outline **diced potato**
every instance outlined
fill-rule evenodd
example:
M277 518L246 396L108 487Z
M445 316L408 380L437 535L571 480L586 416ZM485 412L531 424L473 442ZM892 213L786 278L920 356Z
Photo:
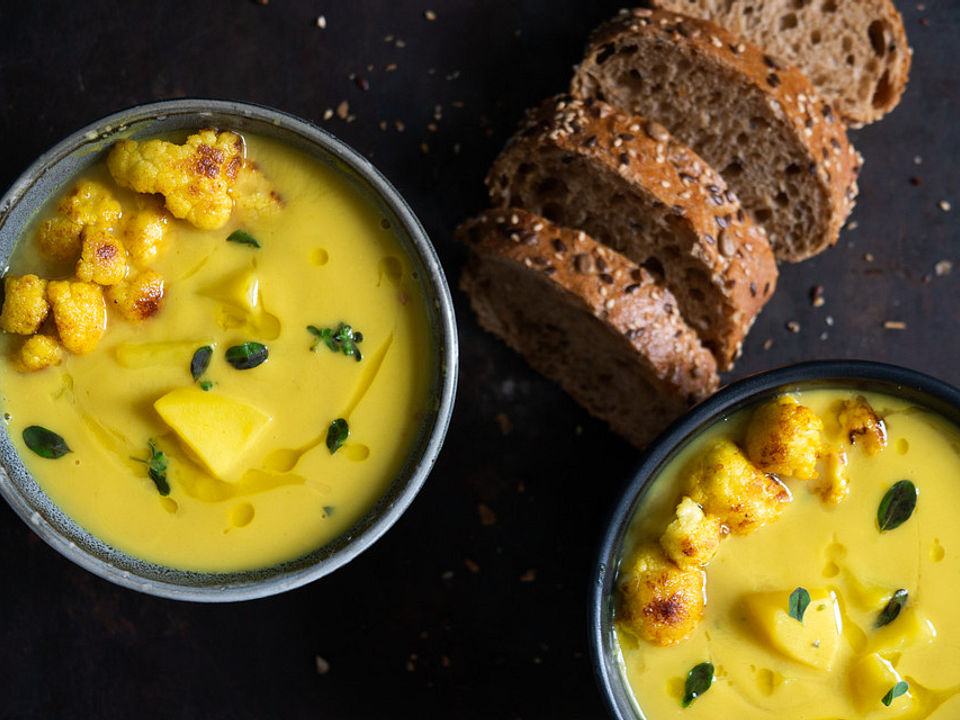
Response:
M190 452L218 478L229 481L232 471L252 447L271 419L258 409L237 400L212 392L207 392L195 387L184 387L173 390L160 398L153 405L164 421L173 429Z
M660 543L668 557L682 569L696 568L708 564L715 555L724 536L721 521L714 516L705 515L702 509L688 497L684 497L676 509L676 517L667 527L660 539Z
M844 401L838 414L838 422L849 443L854 444L860 443L867 455L874 455L880 452L887 444L887 434L884 420L875 412L864 396L859 396L855 399Z
M823 422L812 410L800 404L790 395L782 395L762 405L754 412L747 429L745 446L748 458L761 470L803 480L813 479L817 477L815 466L822 447Z
M19 372L36 372L60 364L62 357L61 348L57 338L42 334L38 334L27 338L13 357L13 366Z
M802 623L789 615L789 599L792 591L760 592L746 596L745 605L754 626L760 637L769 645L794 661L822 670L828 671L832 669L840 647L842 631L841 612L834 592L823 589L810 591L811 601L804 614Z
M81 233L81 256L76 267L76 275L79 280L86 282L94 282L100 285L114 285L124 280L127 272L126 252L119 238L104 226L88 226Z
M80 236L83 226L65 217L54 217L41 224L36 238L38 246L42 254L49 259L61 261L74 260L79 257L81 250L81 241Z
M165 237L169 215L161 207L148 207L138 211L129 217L124 227L123 239L124 245L136 263L143 265L152 261L157 255Z
M888 709L883 706L882 700L902 678L889 661L876 654L869 654L858 661L850 668L849 681L852 694L859 712L864 714L874 711L884 710L884 717L898 717L915 705L915 697L909 692L893 700Z
M100 286L93 283L65 281L49 281L48 286L48 295L59 334L64 347L73 353L80 355L93 351L106 329L107 320L105 300Z
M5 295L2 311L0 311L0 329L12 333L31 335L36 332L49 313L50 307L46 294L47 290L47 281L31 274L21 276L7 275L4 280Z
M907 605L892 622L876 630L869 640L869 651L885 654L899 652L908 647L918 645L928 645L936 639L937 633L933 624L915 605Z
M122 208L107 188L98 182L87 180L82 180L64 196L57 208L60 213L74 222L83 225L101 224L107 226L115 226L122 217Z
M252 315L257 312L260 300L260 287L259 276L251 267L233 273L215 284L205 288L202 292L206 296L232 306L243 313Z
M146 343L131 343L127 342L118 344L114 351L115 358L120 365L126 368L137 369L162 365L179 365L185 368L189 367L190 359L195 351L202 346L212 344L208 341L189 341L150 342Z
M164 280L156 271L144 271L131 280L126 280L107 289L107 298L111 305L115 309L127 320L137 322L150 318L160 310L164 295Z

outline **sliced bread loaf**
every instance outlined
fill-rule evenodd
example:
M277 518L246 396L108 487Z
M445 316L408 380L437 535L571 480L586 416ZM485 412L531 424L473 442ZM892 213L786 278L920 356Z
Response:
M564 226L580 229L648 270L676 295L682 315L716 356L719 368L729 370L754 319L774 289L777 273L773 255L762 232L748 220L734 195L719 176L689 149L674 140L662 125L620 112L605 103L553 97L528 114L519 132L507 144L494 163L486 180L494 206L523 208Z
M717 384L714 359L678 314L676 300L643 269L579 231L559 227L542 218L518 209L490 210L457 228L457 238L469 247L469 258L460 281L482 326L497 335L526 358L535 369L555 381L592 414L608 422L613 430L641 448L691 404L715 391Z
M861 0L854 2L795 0L654 0L660 8L711 20L761 47L771 55L797 67L805 73L820 93L848 123L869 123L878 119L897 105L907 82L912 52L908 45L902 19L891 0Z
M778 258L796 261L808 258L836 242L841 227L852 208L857 191L856 176L862 161L847 140L845 126L798 69L783 64L714 23L665 11L637 9L625 12L594 31L583 63L577 68L571 86L576 97L594 97L661 123L723 175L753 220L763 227Z

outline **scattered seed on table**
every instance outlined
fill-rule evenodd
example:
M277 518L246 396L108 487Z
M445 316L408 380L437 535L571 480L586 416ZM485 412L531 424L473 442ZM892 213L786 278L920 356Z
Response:
M897 321L887 320L889 321L884 321L883 325L884 329L897 330L901 330L906 329L907 325L904 321Z
M939 208L944 212L949 212L951 209L951 204L946 200L941 200L938 204Z
M822 285L815 285L810 290L810 299L812 307L820 307L825 304L824 289Z
M334 113L333 109L327 108L324 112L322 118L323 116L323 120L329 120L333 117Z
M763 345L763 349L765 350L769 350L773 345L773 341L770 337L764 341Z
M948 260L942 260L937 262L934 268L935 270L935 274L939 277L945 276L949 274L952 270L952 262Z
M315 661L316 671L318 675L323 675L327 674L330 670L330 665L328 661L319 655L315 655Z
M874 258L873 254L868 252L864 254L863 259L867 262L873 262Z
M316 22L317 27L321 29L326 29L326 20L325 16L321 15L317 17Z
M436 13L430 9L424 11L424 16L426 20L431 21L436 20Z
M798 333L800 330L800 326L797 321L791 320L786 323L786 329L793 333Z
M520 577L520 582L531 582L535 581L537 573L536 568L532 568L525 571Z
M342 100L338 105L336 109L336 113L338 117L343 120L346 120L349 114L349 104L347 100Z

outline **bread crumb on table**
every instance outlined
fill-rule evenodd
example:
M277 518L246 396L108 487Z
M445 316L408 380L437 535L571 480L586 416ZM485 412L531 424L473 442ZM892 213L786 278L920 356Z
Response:
M952 269L952 262L948 260L941 260L934 265L935 274L939 277L945 276L951 273Z
M902 321L898 321L888 320L883 323L883 329L896 330L902 330L907 328L907 324Z

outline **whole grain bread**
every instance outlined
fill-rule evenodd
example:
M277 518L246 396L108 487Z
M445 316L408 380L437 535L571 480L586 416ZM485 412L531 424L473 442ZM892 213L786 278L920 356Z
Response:
M561 227L519 209L489 210L457 228L457 238L469 247L469 258L460 280L481 325L523 355L533 368L555 381L590 413L608 422L612 429L641 448L690 405L715 391L717 383L715 360L678 314L676 300L647 271L579 231Z
M777 60L714 23L666 11L637 9L623 12L594 31L583 63L576 69L572 84L573 94L582 98L594 97L667 126L672 133L722 174L753 220L763 227L778 258L794 261L806 259L836 242L841 226L852 209L857 192L856 177L862 160L847 140L845 125L800 71Z
M755 317L775 288L777 272L773 255L762 232L748 220L736 198L716 172L657 123L622 113L603 103L560 97L549 99L527 114L519 132L509 141L493 165L486 180L494 206L524 208L561 225L579 229L649 270L676 296L683 317L715 355L720 368L729 370Z
M907 82L912 52L908 44L901 16L891 0L859 0L855 2L796 0L654 0L661 9L709 19L763 48L769 54L802 70L820 93L846 121L859 124L874 122L897 105Z

